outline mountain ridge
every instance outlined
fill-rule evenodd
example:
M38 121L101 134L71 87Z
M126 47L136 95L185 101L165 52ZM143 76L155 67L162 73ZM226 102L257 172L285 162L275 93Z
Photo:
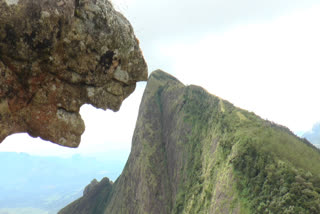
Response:
M105 203L105 207L96 213L275 213L320 213L320 169L319 165L320 157L319 151L302 140L285 127L263 120L255 114L236 107L227 101L208 93L205 89L195 85L186 86L172 76L158 69L150 75L140 106L138 118L132 142L132 149L126 165L121 175L112 186ZM79 202L75 201L58 213L63 214L80 213L74 211L74 207L79 206Z

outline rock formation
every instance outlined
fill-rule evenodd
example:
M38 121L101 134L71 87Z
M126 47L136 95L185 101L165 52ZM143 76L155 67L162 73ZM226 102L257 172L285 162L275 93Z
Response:
M133 92L137 81L147 80L147 67L130 23L121 14L114 10L109 0L0 0L0 142L11 133L27 132L34 137L39 137L67 147L77 147L80 142L80 138L85 128L84 124L79 113L79 109L84 103L91 104L97 108L118 110L123 100Z
M64 212L69 214L74 213L97 214L103 213L109 196L111 194L112 186L112 182L107 178L103 178L101 181L96 183L95 181L91 182L85 189L82 197L74 202L75 206L72 207L72 212L70 213L68 211Z
M104 214L140 214L144 213L153 214L180 214L208 213L231 214L252 213L256 214L273 213L301 213L320 214L320 152L312 146L294 135L286 128L264 120L250 112L237 108L228 102L210 94L200 87L196 86L185 86L175 78L161 71L156 71L151 74L140 106L138 118L132 142L132 149L126 165L121 175L110 189L110 183L103 186L104 180L99 183L101 189L95 194L86 194L81 198L60 211L59 214L85 214L89 213ZM80 208L87 208L85 212Z

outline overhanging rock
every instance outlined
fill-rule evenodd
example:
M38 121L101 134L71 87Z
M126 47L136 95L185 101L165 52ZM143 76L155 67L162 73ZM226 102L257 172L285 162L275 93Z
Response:
M147 67L131 25L125 17L114 9L109 1L105 0L0 0L0 143L9 135L15 133L26 132L35 137L39 137L67 147L77 147L85 128L84 123L79 113L80 106L87 103L99 108L106 109L119 110L122 101L133 92L137 81L143 81L147 79Z

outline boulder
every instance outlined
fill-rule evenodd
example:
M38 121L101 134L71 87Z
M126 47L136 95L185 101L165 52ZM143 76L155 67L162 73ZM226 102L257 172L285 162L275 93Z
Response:
M139 47L139 43L129 22L123 15L116 11L108 0L0 0L0 143L9 135L15 133L27 132L32 136L41 138L63 146L72 147L77 147L85 128L84 123L79 113L80 107L84 104L90 104L98 108L107 109L118 111L123 100L134 91L137 81L143 81L147 79L147 66Z

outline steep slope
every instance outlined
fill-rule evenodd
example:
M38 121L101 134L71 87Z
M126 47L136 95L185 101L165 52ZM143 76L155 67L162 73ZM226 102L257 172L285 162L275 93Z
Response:
M151 74L141 103L135 131L132 142L132 150L123 172L105 198L105 208L103 213L128 213L132 214L143 213L290 213L320 213L320 155L319 151L293 134L286 128L263 120L254 114L235 107L230 103L210 94L200 87L194 86L185 86L172 76L158 70ZM82 213L71 209L71 207L80 206L81 201L77 201L59 213Z

